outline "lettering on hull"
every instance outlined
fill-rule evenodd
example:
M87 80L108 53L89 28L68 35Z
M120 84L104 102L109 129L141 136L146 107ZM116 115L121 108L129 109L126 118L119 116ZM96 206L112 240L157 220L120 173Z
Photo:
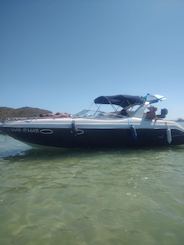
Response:
M42 134L53 134L53 130L49 129L45 129L31 128L10 128L10 131L14 133L26 133L37 134L41 133Z

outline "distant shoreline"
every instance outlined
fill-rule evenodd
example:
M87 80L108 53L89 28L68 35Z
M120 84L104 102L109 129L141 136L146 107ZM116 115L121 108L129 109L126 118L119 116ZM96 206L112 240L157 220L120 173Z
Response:
M52 113L51 111L43 109L30 107L24 107L18 108L4 107L0 107L0 120L2 121L8 118L15 118L32 117L39 117L43 115L47 115Z

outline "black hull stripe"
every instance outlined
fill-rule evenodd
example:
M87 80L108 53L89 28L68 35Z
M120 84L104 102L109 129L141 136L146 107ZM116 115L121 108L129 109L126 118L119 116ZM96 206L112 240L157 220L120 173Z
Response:
M63 147L112 147L135 146L152 146L169 145L166 129L135 129L137 130L131 128L127 129L79 129L65 129L53 128L46 131L42 128L43 129L30 129L20 128L16 130L12 128L4 128L4 129L8 135L16 139L29 144L34 144L46 146ZM171 144L174 145L184 144L184 132L179 130L173 129L171 131L172 139Z

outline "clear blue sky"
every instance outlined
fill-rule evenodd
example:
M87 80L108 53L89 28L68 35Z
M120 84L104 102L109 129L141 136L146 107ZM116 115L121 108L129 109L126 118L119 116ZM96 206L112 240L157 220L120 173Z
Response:
M0 106L20 107L25 106L39 107L49 109L55 112L59 111L76 112L89 105L96 96L122 94L143 95L149 93L165 95L169 99L162 104L169 109L170 118L184 117L184 0L26 0L0 0Z

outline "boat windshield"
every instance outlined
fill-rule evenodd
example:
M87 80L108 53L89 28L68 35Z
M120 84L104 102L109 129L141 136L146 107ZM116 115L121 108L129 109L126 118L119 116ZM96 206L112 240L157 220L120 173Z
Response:
M140 108L142 106L136 106L138 105L130 107L126 110L121 108L115 108L117 109L112 112L112 110L110 111L103 110L103 111L99 108L96 110L89 110L85 109L73 115L74 118L91 118L102 119L123 118L132 117L136 114L135 113L137 114L137 112Z
M125 117L119 114L117 113L119 112L109 112L101 111L97 110L99 111L89 110L84 110L80 111L80 112L73 115L74 118L92 118L105 119L114 118L118 118Z
M89 117L93 117L95 113L95 111L91 110L90 110L85 109L73 115L73 117L77 118L81 118L85 117L85 118Z

